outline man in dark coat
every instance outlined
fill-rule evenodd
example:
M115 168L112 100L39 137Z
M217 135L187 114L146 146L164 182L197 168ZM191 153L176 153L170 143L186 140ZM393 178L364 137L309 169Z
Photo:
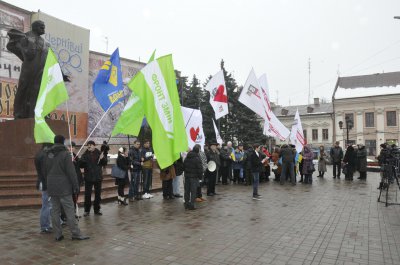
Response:
M207 159L207 164L211 161L215 162L217 168L213 171L207 170L206 172L208 181L207 186L207 196L212 196L216 195L215 190L216 181L217 175L220 165L220 157L219 153L217 149L217 145L216 141L212 141L210 144L210 150L206 153Z
M223 144L221 149L220 152L220 166L219 170L221 171L222 183L222 185L227 185L228 183L229 171L228 173L231 162L230 153L229 154L228 148L226 144Z
M84 215L85 217L89 215L92 203L91 200L92 189L94 186L95 196L93 205L94 209L94 213L97 215L102 215L102 212L100 211L101 195L101 188L103 176L102 175L102 167L107 165L107 157L102 153L95 146L95 142L91 140L87 142L87 149L83 155L81 156L80 167L84 169L85 190Z
M260 149L258 144L253 145L254 150L250 153L249 161L250 163L251 171L253 178L253 199L255 200L259 200L262 196L258 194L259 178L259 174L263 165L260 153L259 154Z
M132 147L130 149L128 155L130 163L130 167L131 179L128 196L130 201L133 201L133 197L137 200L141 199L140 198L139 190L141 171L142 171L141 164L142 166L141 155L140 146L140 142L139 140L135 140Z
M47 182L45 169L46 169L45 161L46 155L46 151L53 145L49 143L44 143L41 150L36 154L35 159L35 167L37 172L38 180L37 178L36 188L41 191L42 195L42 205L40 213L40 221L41 233L50 233L52 232L50 211L51 213L51 203L48 196L47 189Z
M363 144L359 144L358 146L357 157L357 162L358 170L360 174L360 177L357 179L365 180L367 177L367 151L364 145Z
M295 161L296 151L290 146L286 144L284 145L283 145L281 149L282 165L282 171L280 179L280 183L283 184L287 179L288 173L289 171L289 175L292 185L295 185L296 183L294 169L295 165Z
M48 195L51 197L52 207L52 211L51 213L53 226L56 238L56 241L60 241L64 239L62 233L62 229L60 221L61 205L63 208L67 218L67 223L72 235L72 239L81 240L89 239L89 236L83 236L78 226L78 223L75 217L74 204L71 195L79 193L79 186L77 177L70 153L64 145L65 138L61 135L57 135L54 139L54 145L46 151L45 165L46 167L45 172L47 180Z
M184 188L184 192L185 208L191 210L195 209L194 203L196 198L197 192L197 188L199 185L199 180L202 176L203 170L201 159L199 155L200 147L199 145L194 145L193 150L188 153L184 161L185 183Z
M339 145L339 141L336 141L334 146L330 151L330 156L332 160L333 170L333 178L336 178L340 179L341 169L341 164L343 157L343 151L341 147ZM336 173L337 171L337 175Z

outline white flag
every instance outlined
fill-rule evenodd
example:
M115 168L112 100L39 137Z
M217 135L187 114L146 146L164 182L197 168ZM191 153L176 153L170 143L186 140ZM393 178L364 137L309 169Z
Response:
M306 143L306 141L304 137L303 130L299 114L298 110L297 110L295 115L294 122L292 126L290 138L291 143L295 145L296 149L297 152L301 152L301 151Z
M262 96L261 99L266 115L263 133L268 136L274 136L278 138L283 141L288 138L290 132L280 121L273 112L271 108L271 103L269 96L269 91L267 79L266 74L263 74L258 80Z
M214 121L215 120L212 120L213 122L214 129L215 131L217 144L218 142L221 146L223 142L223 141L221 137Z
M262 91L255 73L253 68L250 72L248 77L239 97L239 101L261 117L266 120L267 118L267 114L262 101Z
M225 84L224 75L223 70L221 70L210 79L205 89L210 92L210 103L214 109L215 115L216 120L228 114L229 113L228 108L228 103L227 90Z
M202 120L202 115L200 110L183 107L181 107L184 120L186 128L186 130L188 141L189 148L192 149L195 144L200 144L200 145L202 149L203 150L205 142L205 136L203 131Z

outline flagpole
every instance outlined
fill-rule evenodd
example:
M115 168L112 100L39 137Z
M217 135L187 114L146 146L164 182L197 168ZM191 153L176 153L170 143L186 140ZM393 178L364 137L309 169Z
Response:
M186 129L187 127L187 126L190 121L193 114L195 110L194 108L185 126Z
M115 103L111 104L107 110L102 116L98 122L89 135L86 139L77 153L77 157L85 145L88 140L91 136L102 120L111 108L112 106L113 108L114 104Z
M69 138L70 150L72 159L74 160L72 148L71 130L70 127L70 118L69 114L68 99L66 102L67 121L68 127Z

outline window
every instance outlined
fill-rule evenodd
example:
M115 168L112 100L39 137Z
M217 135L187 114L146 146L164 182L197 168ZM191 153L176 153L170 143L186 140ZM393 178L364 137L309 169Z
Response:
M306 144L307 142L307 130L303 130L303 134Z
M396 111L388 111L387 110L386 115L387 126L395 126L397 125L396 120Z
M313 141L318 140L318 129L312 129L312 139Z
M328 134L328 129L322 129L322 134L323 140L328 140L329 135Z
M365 140L365 147L367 151L367 155L370 156L376 156L376 140Z
M374 112L366 112L365 115L365 127L375 127L374 122Z

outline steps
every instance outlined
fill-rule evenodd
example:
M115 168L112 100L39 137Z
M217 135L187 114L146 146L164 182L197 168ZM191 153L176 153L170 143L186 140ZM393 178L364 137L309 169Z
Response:
M41 207L41 192L36 190L36 181L37 179L36 172L28 172L24 173L8 171L2 171L0 174L0 209L18 207ZM102 194L102 201L115 200L117 196L117 186L115 186L115 179L110 176L112 165L108 165L103 171ZM159 169L153 169L153 180L152 191L159 191L161 188L161 182L159 176ZM79 204L83 206L84 196L84 187L82 187L78 199ZM126 195L128 192L128 184L125 190ZM94 199L94 190L92 193L92 199Z

